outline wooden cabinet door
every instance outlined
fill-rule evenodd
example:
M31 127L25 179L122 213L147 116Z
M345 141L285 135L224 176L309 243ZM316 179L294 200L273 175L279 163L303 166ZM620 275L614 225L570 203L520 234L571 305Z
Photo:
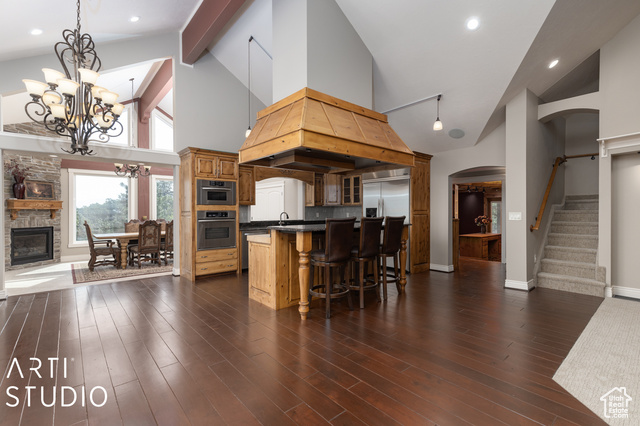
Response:
M255 186L254 167L239 167L238 190L238 200L240 205L255 205Z
M305 206L315 206L315 189L314 185L312 185L305 183Z
M361 176L357 175L359 176L353 176L352 179L352 201L354 205L361 205L362 203L362 180Z
M351 205L352 203L352 181L350 177L346 177L342 179L342 204L345 205Z
M324 205L341 205L341 190L342 180L340 175L334 174L324 174L324 190L325 194Z
M217 177L223 179L238 179L238 163L237 159L228 157L218 157L217 168Z
M212 157L196 155L196 176L205 177L215 177L216 163L216 157Z
M313 187L314 191L314 206L322 206L324 203L324 179L323 174L316 173L314 177L315 182Z

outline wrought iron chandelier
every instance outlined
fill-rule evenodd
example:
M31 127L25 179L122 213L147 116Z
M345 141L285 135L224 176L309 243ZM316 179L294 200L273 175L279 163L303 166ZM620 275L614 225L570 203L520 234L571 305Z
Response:
M133 165L118 163L114 163L115 167L115 171L116 175L124 177L128 176L132 178L136 178L139 176L150 176L150 166L146 166L143 164Z
M30 119L45 126L48 130L71 140L71 150L62 150L73 155L78 152L84 155L93 155L88 142L108 142L111 137L122 135L123 125L117 121L125 106L116 102L118 94L96 85L102 63L94 49L95 45L90 35L81 33L80 14L80 0L77 0L77 26L75 30L65 29L62 34L64 41L55 44L54 50L64 72L46 68L42 69L46 83L33 80L23 80L32 100L25 105L25 110Z

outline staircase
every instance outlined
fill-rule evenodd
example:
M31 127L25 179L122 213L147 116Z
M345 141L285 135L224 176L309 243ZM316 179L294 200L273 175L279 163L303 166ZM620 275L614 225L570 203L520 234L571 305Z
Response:
M539 271L537 275L537 287L548 288L577 293L604 297L605 277L604 268L596 266L596 259L598 240L598 195L584 195L580 196L567 196L563 208L556 210L552 219L543 256L540 262Z

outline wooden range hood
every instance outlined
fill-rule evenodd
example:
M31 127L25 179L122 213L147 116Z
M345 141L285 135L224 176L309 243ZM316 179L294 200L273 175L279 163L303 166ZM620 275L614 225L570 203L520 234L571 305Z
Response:
M388 124L387 116L308 88L305 88L260 111L254 128L239 151L239 162L243 164L303 170L325 173L337 173L376 166L393 165L414 166L414 154L404 143Z

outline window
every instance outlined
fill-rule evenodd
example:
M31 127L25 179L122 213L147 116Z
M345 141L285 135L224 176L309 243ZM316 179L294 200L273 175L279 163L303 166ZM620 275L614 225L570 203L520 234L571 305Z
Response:
M173 131L173 124L172 120L159 111L154 110L151 117L151 145L152 149L156 150L169 151L174 152Z
M502 205L501 201L490 201L491 221L492 219L491 226L491 233L501 233L501 220L502 214L501 209Z
M123 232L125 222L136 215L134 210L136 197L135 190L130 178L119 177L109 172L100 172L85 170L75 170L69 169L69 190L71 201L69 246L85 246L87 239L84 224L85 220L90 226L93 233L104 233Z
M173 177L167 176L161 176L151 175L151 219L165 219L167 222L173 220L173 206L174 202L173 189Z
M110 137L109 144L121 146L133 146L131 135L133 134L132 129L132 123L130 119L131 113L130 104L125 107L122 113L119 117L118 122L122 124L123 129L122 134L116 137ZM114 127L118 127L117 125Z

